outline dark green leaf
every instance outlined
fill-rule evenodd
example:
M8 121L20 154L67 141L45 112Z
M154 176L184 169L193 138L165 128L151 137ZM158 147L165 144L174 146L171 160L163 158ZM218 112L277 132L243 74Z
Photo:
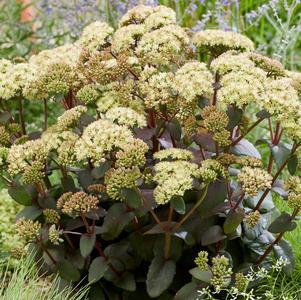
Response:
M278 168L280 168L287 159L289 158L290 154L291 151L285 145L281 144L280 144L272 147L272 154Z
M289 159L288 164L288 169L291 175L294 175L296 172L298 168L299 163L297 155L294 155Z
M244 212L242 211L235 211L231 210L229 214L228 214L223 226L223 227L225 234L229 234L235 231L236 229L240 224L244 218Z
M193 138L196 144L200 146L204 149L211 152L215 151L215 143L213 139L213 135L211 133L201 132L197 134L196 133Z
M259 111L256 115L258 118L263 119L271 117L271 114L267 111L263 109L264 110Z
M96 284L95 284L91 286L89 292L89 298L87 299L92 300L106 300L106 298L103 290L100 285Z
M215 226L212 226L206 231L202 237L201 242L202 245L205 246L216 243L227 238L226 234L225 236L221 227L222 226L217 225L213 225Z
M176 263L172 260L166 260L161 257L154 257L149 268L146 281L147 291L150 297L157 297L161 294L168 289L173 280L175 274L176 268Z
M174 196L173 198L172 196L171 203L170 201L171 205L171 206L174 210L180 214L185 214L185 203L183 199L183 197L179 196Z
M199 286L197 282L190 282L182 287L176 294L174 298L174 300L194 300L198 299L199 295L199 290L200 290Z
M107 270L108 270L109 266L105 258L103 257L96 257L92 262L89 269L88 280L90 282L96 282L102 278Z
M130 291L135 291L136 289L136 282L133 274L128 272L126 272L122 274L122 276L115 281L114 282L115 285L125 290Z
M6 111L2 112L0 114L0 123L3 125L5 125L11 118L12 117L10 112Z
M272 223L269 227L268 230L273 233L280 233L288 231L291 231L295 229L297 225L296 222L292 221L291 215L287 213L283 213L277 218Z
M9 188L8 190L8 194L17 202L22 205L27 206L28 206L32 204L32 199L30 193L26 190L24 186L19 185L15 185L15 186Z
M128 205L133 208L137 208L141 206L141 201L139 193L133 189L122 189L121 192L121 196L124 197Z
M62 178L61 182L65 192L75 192L76 190L75 184L73 179L72 176L68 175L68 176Z
M287 260L287 264L283 267L283 270L286 275L291 276L294 270L295 264L295 260L293 251L291 246L290 243L285 240L281 240L278 244L274 245L274 248L275 258L278 259L282 258Z
M266 212L271 211L275 206L272 197L271 192L269 192L262 203L259 209L260 212ZM254 209L256 206L263 193L262 191L259 191L257 195L253 197L247 197L245 200L246 205L251 208Z
M80 250L81 254L84 258L88 256L92 251L94 247L96 239L96 235L82 235L80 239Z
M205 198L201 204L199 210L201 217L205 218L206 217L207 218L215 214L215 209L224 203L227 196L226 186L224 182L222 181L215 181L214 183L210 184L208 190L207 194Z
M261 155L260 154L253 144L246 139L243 139L239 141L235 146L231 147L231 152L237 155L245 155L255 157L259 159L261 159Z
M19 219L23 217L27 219L35 220L38 217L42 214L42 209L36 206L27 206L29 207L25 207L22 211L17 214L16 219Z
M78 180L81 186L83 186L85 189L89 188L87 187L93 183L93 178L89 169L86 170L82 170L78 172Z
M105 174L111 167L111 161L106 161L99 166L93 169L91 173L93 177L93 178L98 179L103 178Z
M111 240L115 238L121 233L125 226L127 226L134 217L134 216L133 212L128 212L124 204L122 203L117 203L112 205L109 209L105 218L104 217L104 222L102 226L103 231L102 238L106 240Z
M176 120L172 120L174 121L168 123L167 126L169 132L172 137L173 138L178 141L181 139L181 127L180 123Z
M228 118L229 116L229 122L227 126L227 130L231 131L234 128L240 123L242 116L242 110L237 108L233 106L229 106L227 112Z
M194 268L189 270L189 273L195 278L204 282L209 283L210 283L211 279L213 275L211 271L212 270L202 270L197 267Z
M60 261L58 265L58 269L60 276L64 279L68 281L72 281L74 282L79 280L80 278L80 272L68 261L64 259L65 260Z

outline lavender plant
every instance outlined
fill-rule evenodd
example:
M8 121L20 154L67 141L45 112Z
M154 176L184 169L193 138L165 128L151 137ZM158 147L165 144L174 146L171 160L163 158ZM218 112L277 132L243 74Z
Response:
M205 296L211 291L220 299L226 298L225 289L234 287L245 292L253 280L242 282L258 267L269 269L280 259L285 262L282 270L290 275L294 267L294 258L290 244L282 238L284 233L295 228L301 206L301 184L298 163L300 159L300 111L301 74L287 70L277 61L254 52L253 41L239 34L220 30L203 30L192 35L176 24L176 13L165 6L150 7L141 5L130 10L120 19L117 31L105 23L97 22L88 25L75 43L43 51L20 63L2 60L0 66L1 128L1 176L12 198L26 207L17 217L16 231L24 245L28 244L36 250L37 259L43 259L46 272L57 272L64 280L76 282L88 280L92 285L91 297L107 299L121 298L196 299L202 290ZM29 132L26 122L26 105L28 101L43 106L44 129L39 132ZM272 198L277 192L288 204L292 211L280 213L275 207ZM63 106L65 111L52 125L49 121L49 107ZM260 128L262 136L254 145L247 136L256 128ZM264 147L270 151L269 163L265 164L259 151ZM284 184L280 175L288 169L292 176Z

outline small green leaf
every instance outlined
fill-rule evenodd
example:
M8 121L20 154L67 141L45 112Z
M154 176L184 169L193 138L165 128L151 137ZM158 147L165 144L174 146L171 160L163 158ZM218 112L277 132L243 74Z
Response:
M235 231L236 229L244 219L244 212L240 211L230 211L230 213L228 214L223 226L223 227L225 234L229 234Z
M107 270L108 270L109 266L105 258L103 257L96 257L92 262L89 269L88 280L90 282L96 282L102 278Z
M299 163L297 155L294 155L289 159L288 164L288 169L291 175L294 175L296 172L298 168Z
M179 196L174 196L173 198L172 196L171 202L171 206L174 210L180 214L185 214L185 203L183 199L183 197Z
M172 137L173 138L178 141L181 139L181 127L180 123L176 120L172 120L174 121L168 123L167 126L169 132Z
M128 272L126 272L122 274L122 276L115 281L114 282L115 285L125 290L130 291L135 291L136 289L136 282L133 274Z
M283 213L272 222L268 229L271 233L280 233L288 231L291 231L295 229L297 225L296 222L293 222L290 214L286 213Z
M9 188L8 190L8 194L18 203L25 206L29 206L32 204L32 200L31 196L27 190L26 191L25 187L17 184L17 185L14 186Z
M166 260L163 258L158 256L154 257L149 268L146 281L147 291L150 297L157 297L165 291L169 287L173 280L175 274L176 268L176 263L172 260Z
M99 166L93 169L91 173L93 177L93 178L98 179L103 178L106 172L111 168L111 163L112 165L111 161L106 161Z
M121 196L124 197L128 205L133 208L139 208L141 205L141 201L139 193L133 189L130 189L126 188L121 190Z
M66 280L74 282L79 280L80 278L80 273L77 268L74 267L69 261L64 259L65 260L60 261L58 265L58 270L61 277Z
M88 256L92 251L94 247L96 239L96 235L85 235L83 234L80 239L80 250L81 254L84 258Z
M211 279L213 275L211 271L212 270L202 270L196 267L190 270L189 269L189 273L195 278L204 282L209 283L210 283Z

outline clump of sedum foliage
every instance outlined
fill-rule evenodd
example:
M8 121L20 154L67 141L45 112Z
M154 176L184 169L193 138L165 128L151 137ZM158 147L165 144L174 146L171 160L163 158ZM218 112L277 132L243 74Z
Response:
M82 279L91 283L91 294L100 299L195 299L200 293L213 291L218 299L225 297L225 289L235 287L235 291L245 293L255 277L247 275L258 267L271 268L280 257L285 263L283 269L289 275L294 268L294 257L289 243L282 238L285 232L295 229L297 216L301 208L301 184L298 175L299 148L301 139L301 104L299 100L301 89L301 74L287 71L279 62L255 53L252 41L239 34L217 30L207 30L191 34L176 24L175 12L167 7L137 6L123 16L116 31L106 24L98 22L89 25L77 42L33 55L28 62L0 61L1 133L1 176L8 186L10 196L26 208L17 216L16 231L23 242L36 250L36 256L44 260L43 268L48 272L57 272L64 280L78 282ZM44 127L42 132L27 132L26 101L33 101L44 108ZM273 205L272 193L279 193L288 203L292 211L280 213ZM64 105L65 111L54 124L49 124L48 107ZM247 139L247 135L258 126L262 136L254 145ZM258 149L270 150L269 163L264 162ZM285 184L280 178L287 167L292 176ZM15 254L22 254L21 248L13 250Z

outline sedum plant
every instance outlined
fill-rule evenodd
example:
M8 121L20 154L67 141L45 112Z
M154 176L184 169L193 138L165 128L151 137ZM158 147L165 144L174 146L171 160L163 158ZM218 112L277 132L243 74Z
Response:
M300 116L301 75L287 70L277 61L255 53L252 41L240 34L218 30L206 30L190 34L176 24L175 11L166 7L137 6L122 16L117 31L105 23L97 22L86 27L77 42L41 52L19 63L2 60L0 65L1 129L1 176L12 198L26 207L17 215L16 230L22 242L35 250L38 261L42 258L45 272L57 272L65 281L90 282L90 299L193 299L205 297L212 292L219 299L226 298L225 289L245 292L259 280L252 280L254 271L272 268L278 260L284 261L283 271L290 275L295 264L290 244L282 238L284 233L295 228L301 206L301 186L299 168L301 131ZM44 108L44 128L39 132L28 132L26 105L30 101ZM276 192L287 202L292 211L279 213L271 199ZM49 122L49 106L61 107L66 111L54 123ZM260 139L252 142L249 137L255 129L260 129ZM291 174L286 183L280 178L287 171ZM22 247L13 251L15 255L22 253ZM270 155L267 160L261 154Z

